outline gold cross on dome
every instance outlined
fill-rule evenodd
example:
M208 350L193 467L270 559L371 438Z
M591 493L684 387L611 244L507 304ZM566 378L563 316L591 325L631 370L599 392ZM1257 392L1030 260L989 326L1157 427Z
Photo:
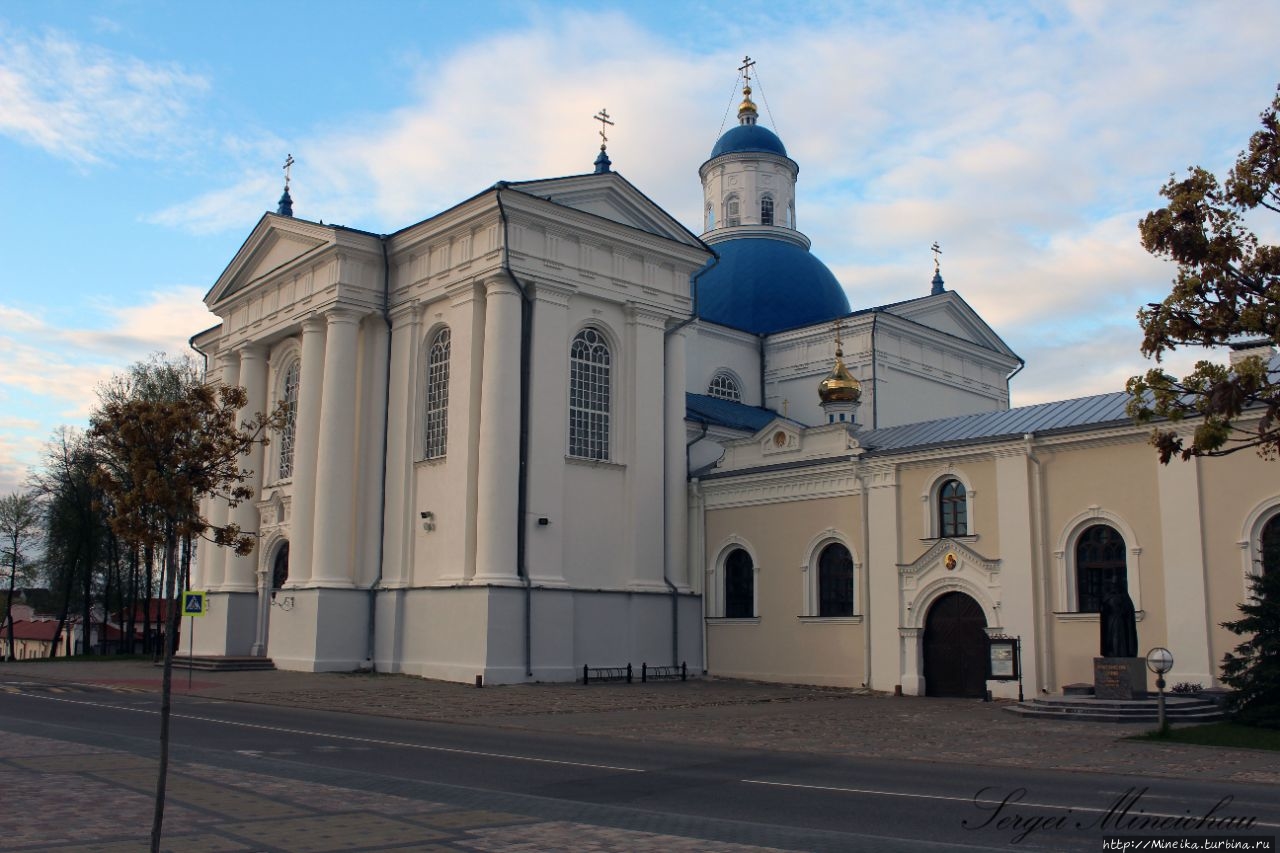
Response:
M756 63L748 55L744 55L743 65L738 69L743 75L745 84L750 85L750 77L751 69Z
M935 272L940 271L940 255L942 251L938 243L935 241L932 245L931 250L935 256Z
M290 180L290 170L295 161L289 153L283 167L285 174L285 188L288 189Z
M607 142L607 136L606 134L607 126L613 126L615 123L611 120L605 108L602 108L593 118L601 123L601 128L599 132L601 139L601 151L605 150Z
M842 319L836 319L833 323L833 329L835 338L835 342L838 352L842 346L841 332L843 327Z

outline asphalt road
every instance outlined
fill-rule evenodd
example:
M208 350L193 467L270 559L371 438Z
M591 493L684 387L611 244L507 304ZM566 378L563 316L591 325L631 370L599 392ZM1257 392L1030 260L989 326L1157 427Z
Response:
M555 734L471 724L435 723L237 703L193 697L175 697L171 758L286 778L562 820L787 849L859 851L962 849L1101 850L1104 836L1153 834L1151 821L1165 820L1159 834L1201 834L1200 817L1251 822L1227 826L1228 834L1280 834L1280 806L1274 786L1063 772L745 750ZM0 694L0 729L153 756L157 753L158 695L104 691L57 694L34 689Z

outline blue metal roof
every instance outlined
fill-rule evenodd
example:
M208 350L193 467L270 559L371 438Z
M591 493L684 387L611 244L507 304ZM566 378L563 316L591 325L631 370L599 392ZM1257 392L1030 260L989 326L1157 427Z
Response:
M697 307L700 318L757 334L763 334L830 320L850 313L848 298L833 274L821 261L800 245L781 239L765 237L742 237L716 243L713 247L719 256L697 279Z
M709 160L727 153L755 151L772 153L787 157L787 152L780 138L771 131L757 124L744 124L732 128L721 136L713 148Z
M695 393L686 393L686 419L698 423L749 431L753 433L762 429L777 417L777 413L771 410Z
M1020 437L1028 433L1039 433L1112 424L1132 424L1124 409L1130 397L1124 392L1114 392L1108 394L1046 403L1000 411L956 417L871 430L858 435L859 444L873 452L893 452L911 448L996 440Z

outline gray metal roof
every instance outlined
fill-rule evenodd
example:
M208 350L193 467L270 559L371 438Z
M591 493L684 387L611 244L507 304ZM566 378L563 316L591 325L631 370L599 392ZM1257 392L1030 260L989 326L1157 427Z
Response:
M1125 391L1062 401L1057 401L1001 411L948 418L865 431L858 435L859 444L872 452L892 452L918 447L989 441L1021 436L1027 433L1038 433L1133 423L1124 411L1129 398Z

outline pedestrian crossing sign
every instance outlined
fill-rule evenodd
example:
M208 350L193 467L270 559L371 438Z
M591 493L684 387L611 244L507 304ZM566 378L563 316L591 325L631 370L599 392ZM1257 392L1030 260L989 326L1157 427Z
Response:
M191 591L189 590L182 593L182 612L183 616L198 617L205 615L206 609L206 593L203 591Z

